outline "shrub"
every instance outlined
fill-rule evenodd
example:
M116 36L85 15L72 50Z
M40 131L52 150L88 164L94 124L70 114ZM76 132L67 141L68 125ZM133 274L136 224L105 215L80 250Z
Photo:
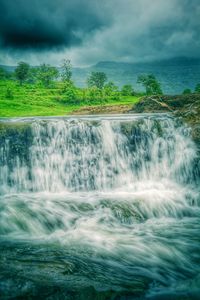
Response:
M80 97L79 97L77 88L70 82L68 82L68 84L64 86L64 90L63 88L61 92L62 96L62 100L61 101L66 104L79 104L80 102Z
M102 101L103 99L103 95L100 89L94 86L90 88L89 88L87 93L88 97L89 100L93 102L96 101Z
M130 85L125 85L122 87L121 94L124 96L130 96L134 95L134 91L132 86Z
M195 89L195 93L200 93L200 83L196 85Z
M6 89L6 92L5 97L8 99L13 99L14 97L12 89L9 87Z
M192 93L191 89L187 88L186 90L185 88L182 94L184 95L187 94L191 94Z
M105 99L108 100L119 100L120 98L120 93L117 86L112 82L108 82L104 87L103 91L105 96Z

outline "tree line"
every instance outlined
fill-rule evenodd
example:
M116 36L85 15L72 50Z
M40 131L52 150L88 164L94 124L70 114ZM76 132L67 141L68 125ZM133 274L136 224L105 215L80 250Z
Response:
M0 67L0 80L18 80L20 87L26 83L33 84L39 84L46 88L50 88L57 83L61 83L61 97L60 101L68 103L76 103L85 98L93 100L107 100L109 99L116 100L120 99L120 96L132 96L140 94L133 89L132 85L126 84L120 90L113 82L108 80L107 75L103 72L92 71L87 80L87 89L81 89L76 87L72 79L72 68L71 61L66 59L62 63L59 69L48 64L42 64L37 67L32 67L28 64L24 62L19 62L14 72L7 72L4 68ZM163 94L160 82L157 79L153 74L148 74L146 75L139 75L137 79L137 83L143 86L146 95L161 95ZM194 92L200 93L200 84L197 84ZM186 94L192 93L191 89L187 89L182 92ZM8 90L8 94L12 92Z

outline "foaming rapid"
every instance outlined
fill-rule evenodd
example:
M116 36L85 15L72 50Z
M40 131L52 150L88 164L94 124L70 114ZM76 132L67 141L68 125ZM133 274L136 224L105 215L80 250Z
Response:
M186 296L196 300L200 294L199 262L200 258L200 211L198 151L190 136L190 130L169 115L153 115L102 117L28 119L7 120L3 122L0 137L0 234L2 256L1 263L3 284L0 288L6 299L11 288L20 297L26 295L47 297L46 284L50 284L55 289L59 287L59 292L50 291L51 299L79 299L80 293L87 299L123 299L182 299ZM39 283L38 277L43 278Z

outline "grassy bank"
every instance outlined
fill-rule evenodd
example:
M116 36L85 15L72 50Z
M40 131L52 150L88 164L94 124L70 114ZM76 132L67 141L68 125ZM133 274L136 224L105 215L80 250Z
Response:
M127 105L131 107L133 104L137 103L140 97L138 96L120 96L120 100L112 100L110 99L106 101L97 100L88 102L87 100L81 100L78 104L62 103L62 97L60 93L61 87L61 82L56 82L53 87L49 88L44 87L39 85L25 84L21 87L18 82L14 81L9 81L2 80L0 83L0 117L35 116L48 116L65 115L72 114L78 112L82 110L87 112L91 110L91 107L96 107L98 111L105 108L109 106L119 106L119 108Z

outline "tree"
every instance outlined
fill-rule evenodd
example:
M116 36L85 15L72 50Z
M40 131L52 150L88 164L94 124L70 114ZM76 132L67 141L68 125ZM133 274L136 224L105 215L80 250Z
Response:
M121 92L123 96L130 96L134 94L134 91L132 86L127 84L128 85L124 85L122 88Z
M184 95L193 93L192 92L191 89L187 88L186 90L185 88L182 94Z
M88 82L88 86L91 87L97 87L99 89L103 89L104 86L106 81L107 81L107 77L105 73L103 72L92 72L87 81Z
M28 66L30 65L24 62L19 62L18 65L15 70L15 74L18 81L19 80L21 86L27 79L28 79L30 66Z
M47 64L43 64L39 66L37 70L37 78L42 82L45 87L49 87L53 80L57 79L59 75L59 73L56 67L51 66Z
M200 83L196 85L195 89L195 93L200 93Z
M39 79L38 77L40 76L38 75L40 70L40 67L31 67L29 71L29 75L28 82L32 84L35 84Z
M13 97L13 91L11 87L9 85L6 90L5 98L6 97L8 99L13 99L14 95Z
M153 74L148 74L150 75L142 75L138 76L137 83L142 84L144 86L147 95L151 95L162 94L161 86L159 82L158 82L156 78Z
M108 83L104 85L104 90L103 88L104 94L106 97L107 98L114 100L119 100L120 96L120 94L117 86L111 81L109 82Z
M71 61L67 59L64 59L61 67L61 77L63 82L70 82L72 77L72 68Z

